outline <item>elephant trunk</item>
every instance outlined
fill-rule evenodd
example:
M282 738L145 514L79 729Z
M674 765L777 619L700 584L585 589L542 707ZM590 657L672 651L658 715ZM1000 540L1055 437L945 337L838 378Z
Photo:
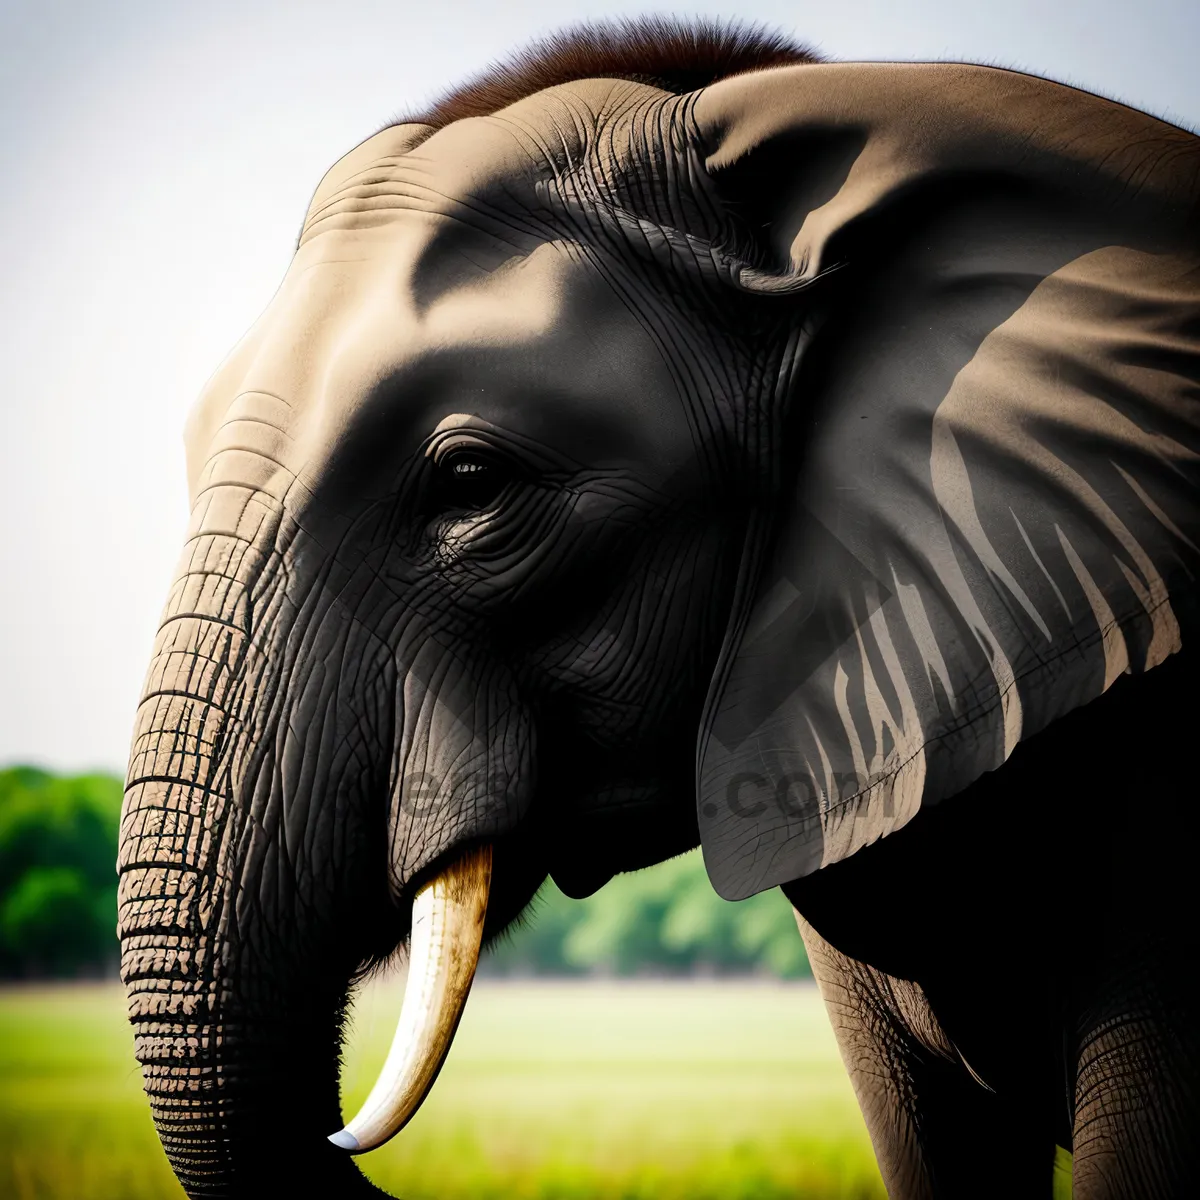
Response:
M265 662L251 621L252 587L264 574L253 567L254 541L201 530L191 538L184 570L169 599L136 724L121 827L119 901L122 971L146 1089L161 1142L185 1190L193 1197L275 1194L293 1184L297 1194L380 1195L327 1138L340 1124L337 1082L339 1026L356 948L338 957L335 936L308 912L277 827L273 830L261 795L281 774L258 763L246 726L278 680ZM276 950L280 924L306 928L311 919L312 935L287 939L303 948L285 957Z

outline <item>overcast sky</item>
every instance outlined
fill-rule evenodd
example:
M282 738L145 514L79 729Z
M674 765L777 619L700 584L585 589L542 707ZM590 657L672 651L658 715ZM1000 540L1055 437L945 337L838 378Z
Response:
M668 8L626 3L311 0L19 2L0 0L0 565L0 763L28 760L58 768L122 768L138 692L186 521L181 431L187 408L215 366L261 310L283 274L311 191L329 164L395 114L539 33L588 17L666 10L717 15L734 7ZM737 13L796 34L832 57L847 59L962 59L1022 68L1086 87L1195 128L1200 125L1200 2L1191 0L1085 3L1075 0L825 0L738 0Z

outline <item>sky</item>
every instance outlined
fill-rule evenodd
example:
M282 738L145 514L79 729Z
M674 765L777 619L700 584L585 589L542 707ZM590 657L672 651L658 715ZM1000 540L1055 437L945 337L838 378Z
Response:
M0 680L0 763L31 762L62 770L121 769L158 618L180 550L187 516L181 432L188 408L208 377L265 305L284 273L311 192L329 164L388 120L538 35L582 19L652 12L728 16L734 6L654 7L636 3L432 0L239 0L181 4L165 0L0 0ZM738 0L736 15L779 27L838 60L971 60L1027 70L1100 92L1194 129L1200 127L1200 4L1193 0L1140 0L1136 4L1072 0L906 0Z

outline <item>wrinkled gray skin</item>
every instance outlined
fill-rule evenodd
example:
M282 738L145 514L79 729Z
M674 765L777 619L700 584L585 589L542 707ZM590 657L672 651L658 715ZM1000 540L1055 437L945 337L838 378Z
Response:
M695 845L694 734L721 637L756 465L729 397L752 398L779 377L779 363L750 360L702 318L707 296L669 295L654 263L639 263L615 231L589 230L581 202L552 192L564 164L531 158L520 111L448 127L402 160L412 127L385 130L335 165L316 193L293 265L269 309L206 387L187 428L192 527L160 632L134 739L122 858L124 966L155 1116L178 1174L191 1191L253 1190L265 1153L296 1146L296 1176L349 1188L358 1171L324 1139L340 1126L335 1059L346 986L357 969L390 953L404 933L415 886L466 845L491 840L497 851L488 931L502 929L525 905L549 870L568 893L587 894L615 871L643 866ZM608 81L574 86L555 108L556 124L582 138L629 115L632 86ZM504 472L503 486L478 509L450 471L468 453Z
M349 982L403 939L415 888L471 844L496 845L489 933L510 922L549 873L571 895L696 844L695 738L753 528L778 507L783 399L805 330L789 300L748 294L725 259L709 250L729 224L680 142L682 100L636 84L587 80L529 98L499 116L455 123L404 154L423 131L407 125L380 132L333 167L315 195L293 264L267 311L206 387L187 432L193 519L138 714L120 853L123 968L154 1118L174 1167L191 1195L369 1194L352 1160L325 1139L341 1126L337 1085L339 1033ZM1082 866L1058 889L1056 867L1084 817L1063 810L1022 885L1025 838L999 836L984 803L920 816L909 828L790 888L893 1195L1048 1195L1053 1141L1076 1142L1078 1197L1172 1195L1194 1164L1184 1147L1195 1112L1196 1041L1178 983L1095 958L1109 930L1085 916L1094 876ZM690 244L628 214L630 147L649 147L659 225L694 232ZM1011 768L1051 799L1061 794L1037 757L1050 732L1019 747ZM1104 881L1102 912L1121 911L1118 937L1133 939L1154 899L1125 910ZM1168 1098L1155 1094L1156 1063L1171 1053L1189 1065ZM1097 805L1112 831L1136 770ZM1022 961L1033 963L1030 990L994 998ZM1064 969L1078 952L1097 978Z

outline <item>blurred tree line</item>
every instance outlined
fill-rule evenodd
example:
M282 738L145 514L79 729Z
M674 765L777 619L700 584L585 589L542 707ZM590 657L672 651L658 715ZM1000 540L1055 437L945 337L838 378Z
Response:
M740 902L725 901L712 890L698 849L679 857L638 872L618 876L593 896L581 901L568 899L548 881L518 924L494 943L480 965L482 975L599 973L617 976L660 974L760 974L786 978L807 977L811 972L789 903L776 888Z
M521 922L487 952L479 969L485 975L760 973L790 978L808 974L807 960L787 901L775 890L735 904L713 893L697 851L644 871L618 877L586 901L569 900L548 881ZM0 979L114 973L117 962L115 861L122 787L120 778L98 774L62 777L29 767L0 770Z
M120 779L98 774L63 778L27 766L0 771L0 976L7 978L101 973L114 970L117 962L115 852L122 792Z

